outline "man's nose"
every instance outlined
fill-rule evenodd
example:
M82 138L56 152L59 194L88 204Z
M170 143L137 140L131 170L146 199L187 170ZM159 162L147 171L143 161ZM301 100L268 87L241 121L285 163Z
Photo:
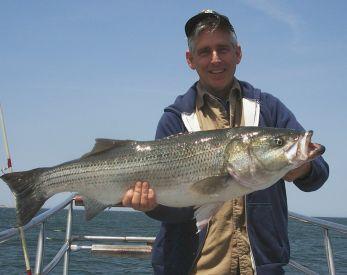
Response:
M219 58L218 52L217 51L213 51L212 54L211 64L212 63L218 63L222 60Z

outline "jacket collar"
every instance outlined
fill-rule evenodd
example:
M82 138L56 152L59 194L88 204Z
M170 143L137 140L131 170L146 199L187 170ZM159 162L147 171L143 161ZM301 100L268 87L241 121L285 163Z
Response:
M195 104L197 93L197 89L196 87L197 83L196 81L189 89L185 94L178 96L173 104L165 108L164 111L170 111L178 114L179 115L182 113L192 114L195 110ZM245 98L259 102L260 100L261 91L260 90L253 87L252 85L248 83L243 81L239 81L241 87L242 93L243 98Z

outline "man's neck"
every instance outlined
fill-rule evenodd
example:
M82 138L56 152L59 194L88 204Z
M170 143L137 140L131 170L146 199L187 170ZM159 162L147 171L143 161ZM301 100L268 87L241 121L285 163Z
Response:
M227 100L229 97L230 92L232 85L233 87L233 82L231 84L220 90L212 89L212 88L205 85L200 81L199 82L201 88L208 92L210 94L214 96L223 100ZM234 79L233 81L235 81L235 77Z

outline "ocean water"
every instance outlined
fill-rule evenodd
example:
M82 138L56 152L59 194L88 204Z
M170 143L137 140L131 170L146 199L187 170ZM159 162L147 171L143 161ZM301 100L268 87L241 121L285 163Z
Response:
M89 222L84 221L84 211L73 211L73 235L131 236L153 237L159 229L159 222L152 220L142 213L138 212L105 211ZM70 253L69 274L152 274L149 256L133 257L122 256L118 257L106 255L93 255L87 250ZM323 233L320 228L306 224L290 221L289 226L289 233L292 259L306 266L320 274L328 274L323 239ZM0 244L0 274L24 274L25 268L20 243L17 237ZM46 225L45 256L44 264L48 263L56 254L63 242L65 237L66 211L62 210L59 214L49 219ZM337 233L332 233L331 238L335 259L336 274L347 274L347 237ZM15 222L15 210L11 208L0 208L0 231L7 229ZM32 267L35 261L37 237L39 229L36 227L26 232L26 236ZM324 218L328 220L347 225L347 218ZM51 274L62 274L63 266L62 260ZM285 274L301 274L287 266ZM106 243L102 242L79 241L78 244L89 245L93 243Z

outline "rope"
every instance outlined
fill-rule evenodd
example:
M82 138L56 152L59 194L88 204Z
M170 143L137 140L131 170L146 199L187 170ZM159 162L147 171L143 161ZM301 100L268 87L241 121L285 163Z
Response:
M22 246L23 254L25 262L26 270L27 275L31 275L32 274L30 265L30 261L28 251L25 235L25 233L23 227L19 227L19 232ZM10 156L9 149L6 132L3 113L2 109L0 104L0 115L2 128L4 144L7 157L7 168L10 173L13 172L12 165L11 157Z

